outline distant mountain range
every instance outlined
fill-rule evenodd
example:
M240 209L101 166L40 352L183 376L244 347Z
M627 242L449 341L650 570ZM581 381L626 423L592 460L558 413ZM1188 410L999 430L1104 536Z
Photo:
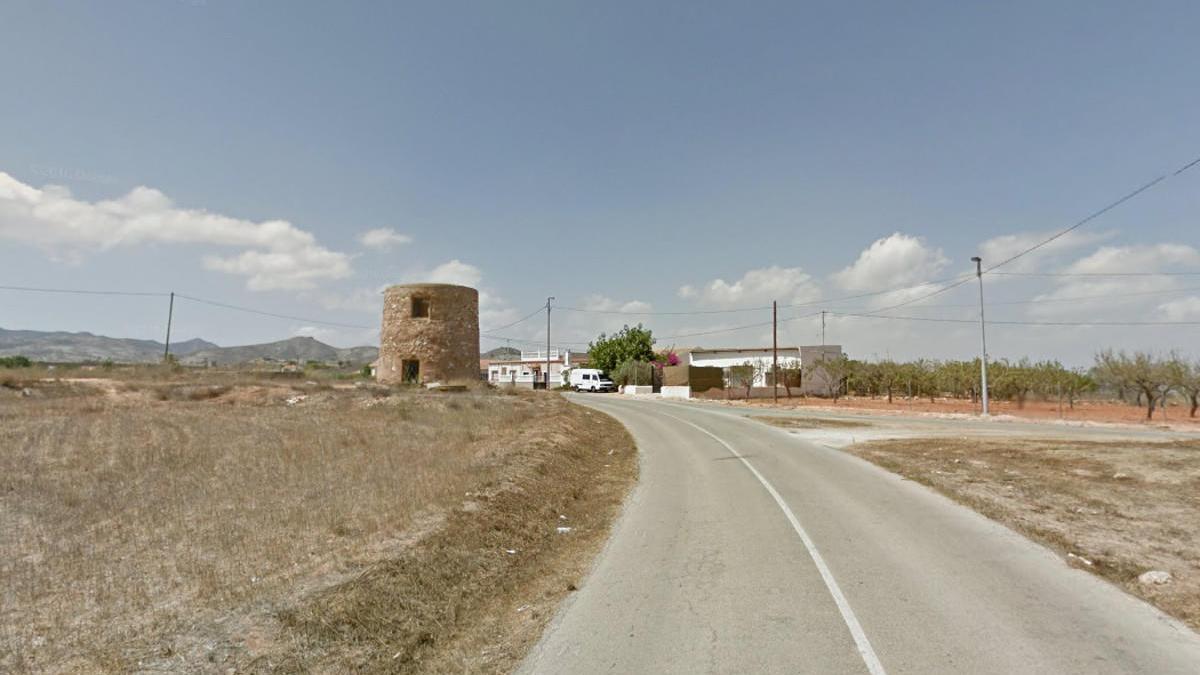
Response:
M158 341L100 336L89 333L51 332L24 330L7 330L0 327L0 356L22 355L36 361L60 362L111 361L121 363L147 363L161 361L164 353L164 344ZM369 346L339 349L309 337L296 337L285 340L255 345L223 347L201 339L172 342L169 352L185 364L206 364L227 365L249 362L260 359L333 362L369 363L378 357L378 348Z

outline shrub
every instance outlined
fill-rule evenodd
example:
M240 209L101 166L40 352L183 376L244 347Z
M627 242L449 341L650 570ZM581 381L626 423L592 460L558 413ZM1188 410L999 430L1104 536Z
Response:
M26 357L21 355L16 355L14 356L0 357L0 368L27 368L33 365L32 361Z

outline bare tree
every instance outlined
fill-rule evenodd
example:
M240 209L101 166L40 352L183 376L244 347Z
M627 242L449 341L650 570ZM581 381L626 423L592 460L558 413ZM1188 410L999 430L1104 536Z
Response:
M755 377L755 366L748 361L738 366L730 366L725 369L726 386L730 389L744 387L746 399L750 399L751 391Z
M1194 419L1200 406L1200 363L1189 362L1177 354L1173 353L1166 364L1169 374L1170 383L1173 388L1181 393L1187 398L1190 410L1188 415Z
M781 363L778 373L775 376L778 382L784 386L788 398L792 397L791 388L801 386L801 367L799 361L794 359L787 359Z
M1151 420L1156 404L1160 401L1165 401L1173 386L1171 369L1163 362L1148 353L1136 352L1130 355L1122 351L1115 353L1111 350L1104 350L1096 356L1096 373L1102 381L1124 388L1136 390L1139 394L1139 401L1143 395L1147 409L1147 420Z
M854 363L843 354L833 358L824 358L815 363L813 369L823 376L823 384L828 395L835 404L841 395L847 379L853 372Z

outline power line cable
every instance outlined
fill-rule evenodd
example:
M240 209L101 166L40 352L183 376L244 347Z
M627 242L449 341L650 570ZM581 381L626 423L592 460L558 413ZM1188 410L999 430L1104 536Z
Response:
M1170 276L1200 276L1200 271L1194 272L1119 272L1097 273L1067 273L1045 272L1007 272L999 271L990 274L1001 276L1026 277L1063 277L1067 278L1110 277L1147 277Z
M63 294L118 296L145 297L169 297L169 292L138 292L103 290L66 289L58 288L47 288L4 285L6 286L0 286L0 290Z
M542 305L529 314L513 322L506 325L480 331L481 333L490 333L510 328L519 324L541 313L546 309L546 305Z
M1200 321L1047 321L988 320L989 324L1028 326L1052 326L1071 327L1106 326L1200 326ZM978 319L960 319L904 316L835 312L830 311L831 315L835 316L912 321L921 322L954 323L978 325Z
M194 302L252 314L261 315L276 318L337 327L364 329L373 329L377 326L327 321L305 317L277 313L210 300L180 293L176 293L176 297Z
M1178 176L1200 163L1200 156L1170 174L1163 174L1137 188L1073 224L1042 241L1019 252L987 268L983 273L988 273L1000 267L1008 264L1038 249L1047 245L1099 217L1152 188L1170 177Z
M561 310L582 313L609 314L616 315L655 316L660 315L667 316L719 314L770 310L772 306L766 306L726 309L712 310L668 311L636 311L614 310L604 310L562 306L555 306L555 310Z
M1128 193L1042 241L1019 252L983 270L984 274L990 273L994 270L1010 263L1060 238L1125 203L1131 200L1167 179L1169 175L1163 174ZM888 311L909 305L941 294L965 284L970 280L970 275L961 280L927 294L877 310L879 312ZM1200 163L1200 157L1175 171L1171 176L1177 176Z
M989 301L988 305L1032 305L1066 303L1084 300L1163 295L1200 291L1200 286L1189 287L1157 290L1120 293L1114 293L1056 298L1029 299L1006 301ZM952 303L946 304L922 305L912 309L965 308L977 308L979 303ZM839 308L833 307L830 311L835 311ZM851 306L844 309L856 309Z

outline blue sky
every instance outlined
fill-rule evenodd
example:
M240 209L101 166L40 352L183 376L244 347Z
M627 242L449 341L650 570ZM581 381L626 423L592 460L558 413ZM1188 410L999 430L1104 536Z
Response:
M706 310L817 303L780 312L789 317L825 307L874 311L909 293L840 304L830 299L955 276L981 251L989 260L1072 223L1139 185L1200 156L1200 7L1192 3L837 3L312 3L137 0L132 2L9 2L0 9L0 57L5 93L0 122L0 284L177 292L333 322L369 326L378 323L377 289L389 283L430 278L471 282L484 290L484 328L523 317L553 294L563 306L614 311ZM1200 271L1200 170L1172 178L1022 264L1026 271ZM1149 278L989 278L989 299L1065 301L991 308L991 317L1015 320L1200 320L1200 276ZM0 295L0 326L160 338L163 309L157 300L6 294ZM1100 346L1194 350L1200 327L1107 329L996 326L992 354L1057 358L1085 364ZM971 325L831 318L829 336L857 356L970 356L978 338ZM183 303L175 335L233 344L310 334L340 345L372 342L374 330L270 319ZM585 342L598 331L643 319L661 335L686 335L766 320L764 312L647 317L562 311L560 339ZM970 304L975 289L966 286L903 309L911 316L974 318ZM755 328L675 340L679 344L760 344L769 334ZM784 342L813 342L819 330L811 317L783 325ZM532 319L504 333L518 339L540 339L544 323Z

